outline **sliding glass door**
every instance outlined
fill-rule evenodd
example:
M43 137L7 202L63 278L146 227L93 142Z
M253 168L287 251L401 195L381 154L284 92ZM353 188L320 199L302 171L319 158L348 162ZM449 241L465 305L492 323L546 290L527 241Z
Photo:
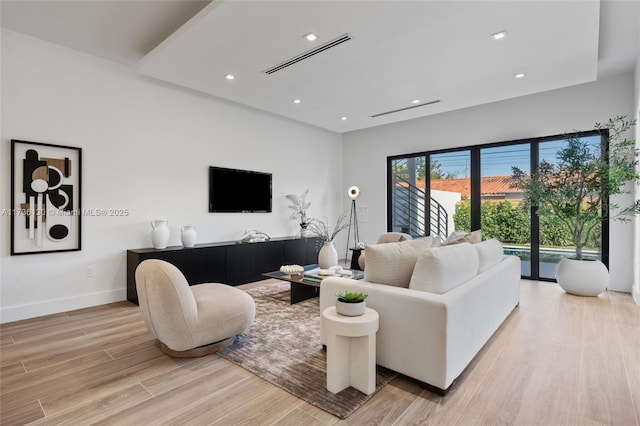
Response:
M530 173L531 157L531 145L527 143L492 147L480 148L480 187L481 201L480 214L483 239L495 238L502 242L506 254L517 254L521 258L522 276L531 276L531 213L521 205L522 193L512 184L512 166L517 166L526 173Z
M575 257L575 248L572 242L572 233L554 216L543 215L538 217L539 241L539 277L545 279L555 279L556 264L563 258ZM567 139L551 139L537 144L537 149L539 162L544 161L552 165L557 165L560 160L557 154L559 150L567 147ZM602 259L602 224L595 224L595 230L590 236L586 246L583 250L584 259ZM581 138L587 142L590 150L597 155L601 149L601 135L585 135Z
M428 152L403 156L389 157L388 218L388 230L410 233L412 236L437 235L444 241L451 232L481 230L483 239L495 238L502 242L506 253L520 256L522 263L522 277L545 280L555 280L555 268L560 259L574 256L575 252L569 231L554 217L544 216L540 217L523 203L522 190L516 187L512 179L513 167L517 167L528 175L543 160L553 164L558 161L557 153L567 142L563 136L550 137L441 151ZM607 222L598 223L585 251L588 257L600 259L607 265ZM601 136L592 132L581 133L595 152L602 149Z

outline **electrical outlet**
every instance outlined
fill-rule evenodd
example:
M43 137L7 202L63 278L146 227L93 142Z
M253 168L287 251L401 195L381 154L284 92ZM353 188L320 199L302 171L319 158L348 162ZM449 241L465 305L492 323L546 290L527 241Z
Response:
M85 277L88 278L94 278L95 276L95 270L93 266L87 266L85 270Z

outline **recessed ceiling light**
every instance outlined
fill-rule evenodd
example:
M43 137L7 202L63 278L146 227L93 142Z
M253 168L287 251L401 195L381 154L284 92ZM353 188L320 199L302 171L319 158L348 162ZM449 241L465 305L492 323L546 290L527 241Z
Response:
M309 32L311 33L308 33L303 36L306 40L310 41L314 41L318 38L317 37L314 33Z
M413 104L418 104L420 101L421 100L415 99L410 102Z
M346 121L348 119L346 118L348 117L344 116L340 118L342 121Z
M519 74L515 74L514 77L518 79L522 78L526 75L523 73L517 73Z
M235 78L236 77L232 74L226 74L224 77L225 79L230 80L234 80Z
M505 30L498 32L491 35L491 38L495 40L499 40L505 38L507 35L507 31Z
M300 104L301 102L301 100L299 99L295 99L291 101L296 104Z

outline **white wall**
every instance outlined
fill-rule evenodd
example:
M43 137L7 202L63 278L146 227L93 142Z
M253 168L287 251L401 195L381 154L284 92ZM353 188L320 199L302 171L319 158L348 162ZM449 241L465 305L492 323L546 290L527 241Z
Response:
M1 208L10 209L10 139L16 139L81 147L83 151L82 204L83 209L129 209L127 217L83 217L82 250L78 252L9 256L10 217L3 216L0 227L1 261L0 321L5 322L125 299L125 249L150 247L150 219L168 218L171 229L170 245L179 245L179 227L185 224L195 224L200 242L237 240L245 228L258 228L274 236L296 235L298 225L290 221L285 194L310 189L311 215L335 218L343 207L342 142L341 135L182 89L140 76L128 67L2 29L2 121L0 154L2 158ZM273 172L273 214L208 214L208 169L210 165ZM95 267L95 278L85 278L86 266Z
M368 221L362 224L361 235L366 242L373 242L386 228L386 191L386 156L446 148L489 143L560 134L568 131L592 129L594 123L619 114L634 115L633 75L629 73L600 81L436 115L348 133L344 135L344 153L345 163L350 165L344 169L345 182L360 186L362 193L359 202L360 208L368 208ZM631 292L633 277L634 242L633 225L613 222L611 226L610 245L611 289Z

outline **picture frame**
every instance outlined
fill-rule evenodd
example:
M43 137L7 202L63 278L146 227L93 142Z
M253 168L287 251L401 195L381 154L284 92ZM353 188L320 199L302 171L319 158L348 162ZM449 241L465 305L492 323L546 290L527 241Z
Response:
M11 140L11 255L16 255L73 251L81 251L81 170L82 148L45 143L16 140Z

